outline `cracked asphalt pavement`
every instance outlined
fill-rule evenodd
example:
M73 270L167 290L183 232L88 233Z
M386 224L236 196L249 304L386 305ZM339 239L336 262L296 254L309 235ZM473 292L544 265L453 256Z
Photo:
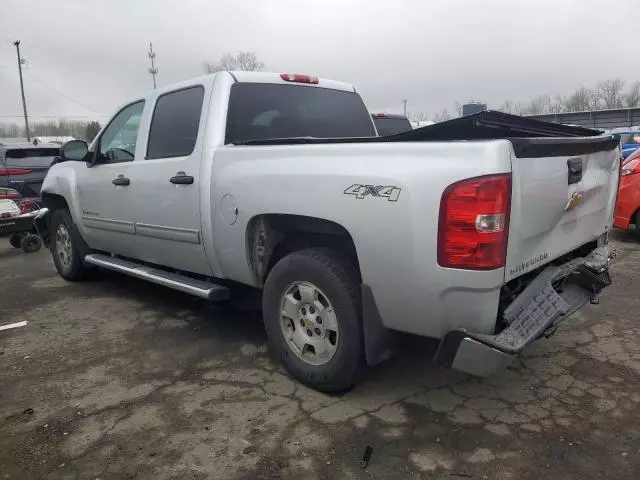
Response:
M46 249L31 255L12 249L0 237L0 324L27 320L28 326L0 332L0 479L179 479L342 478L615 479L640 479L640 242L631 236L618 234L615 241L619 254L612 268L614 284L605 291L598 306L590 305L561 325L554 337L537 342L503 374L481 380L432 365L435 342L413 339L401 355L382 365L366 370L357 387L340 395L324 395L293 382L269 354L259 314L233 311L132 278L105 273L86 283L68 283L58 277ZM359 464L367 445L373 450L366 469Z

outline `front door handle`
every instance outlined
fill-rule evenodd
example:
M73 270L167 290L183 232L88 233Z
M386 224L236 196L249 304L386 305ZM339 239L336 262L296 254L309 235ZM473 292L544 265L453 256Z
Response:
M178 171L176 175L170 178L169 181L174 184L181 185L193 184L194 182L194 177L192 176L186 175L186 173L182 171Z
M112 183L117 186L129 186L130 184L130 180L129 178L125 178L124 175L120 174L116 178L112 180Z

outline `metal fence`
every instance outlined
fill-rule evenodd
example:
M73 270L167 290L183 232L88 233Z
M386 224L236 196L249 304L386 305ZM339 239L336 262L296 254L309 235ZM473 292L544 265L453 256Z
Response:
M591 111L553 114L533 115L527 116L535 119L552 122L566 124L578 125L586 127L607 130L615 128L638 126L640 125L640 108L626 108L622 109L600 110Z

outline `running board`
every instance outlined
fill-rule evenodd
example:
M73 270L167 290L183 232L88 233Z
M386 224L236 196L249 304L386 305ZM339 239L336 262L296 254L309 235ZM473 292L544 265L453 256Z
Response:
M187 276L168 272L114 257L98 254L89 254L84 257L85 263L122 273L202 298L212 301L221 301L229 298L230 292L227 287L191 278Z

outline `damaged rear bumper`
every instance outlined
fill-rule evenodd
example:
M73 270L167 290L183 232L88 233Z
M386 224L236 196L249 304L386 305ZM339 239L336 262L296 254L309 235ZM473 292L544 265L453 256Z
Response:
M614 254L613 250L608 244L594 249L587 257L574 259L562 265L549 267L542 271L521 293L504 312L504 319L508 326L497 335L475 334L462 329L448 332L442 340L437 351L435 360L443 365L478 376L489 376L503 369L529 344L553 330L556 324L570 316L599 294L602 289L612 283L608 271L610 262Z

